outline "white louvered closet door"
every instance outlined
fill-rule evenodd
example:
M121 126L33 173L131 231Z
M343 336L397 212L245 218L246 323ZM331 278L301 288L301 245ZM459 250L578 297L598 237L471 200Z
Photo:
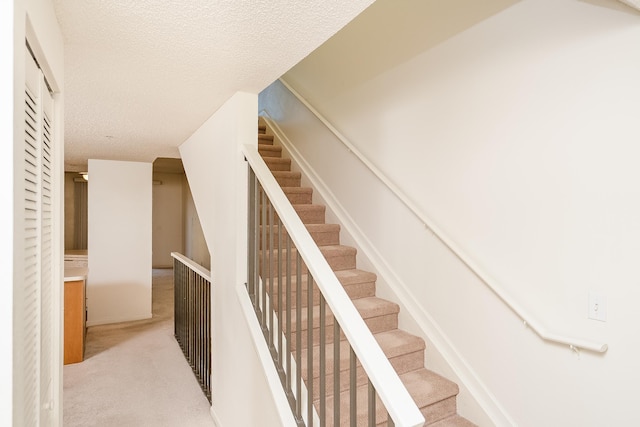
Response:
M43 76L40 72L40 81L42 105L41 114L41 214L41 276L40 281L41 287L40 360L40 405L41 411L40 426L50 426L52 422L53 383L52 383L54 364L53 353L54 349L52 332L54 323L53 308L53 188L53 113L53 99L45 84Z
M46 426L52 424L52 393L53 361L52 328L53 324L52 297L53 277L52 216L53 212L52 197L53 182L52 165L52 130L53 100L47 89L42 73L28 50L26 58L25 113L24 174L24 283L22 291L22 335L22 350L23 357L20 366L22 382L21 392L23 404L22 426Z

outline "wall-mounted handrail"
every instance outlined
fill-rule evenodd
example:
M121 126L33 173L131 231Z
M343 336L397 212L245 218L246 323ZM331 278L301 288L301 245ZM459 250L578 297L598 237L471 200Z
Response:
M257 147L244 145L242 149L244 155L286 231L324 298L329 309L342 328L343 332L387 411L396 426L422 426L425 421L423 416L357 310L300 218L259 153Z
M399 187L384 174L370 161L318 111L301 95L281 77L280 82L319 120L335 135L338 140L366 166L409 210L415 216L484 283L529 327L540 337L545 340L569 346L573 349L583 349L603 353L607 351L609 345L605 343L563 335L551 331L529 313L515 300L492 278L486 273L448 237L444 233L432 220L425 215Z

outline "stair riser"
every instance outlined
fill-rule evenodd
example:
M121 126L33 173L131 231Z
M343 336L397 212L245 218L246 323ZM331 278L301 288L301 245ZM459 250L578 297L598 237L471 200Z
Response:
M272 159L273 158L264 158L265 162L270 170L273 171L290 171L291 169L291 163L290 159L278 159L277 161Z
M305 208L294 206L301 220L305 224L325 224L325 210L323 206L314 206L307 208Z
M301 178L299 177L283 176L275 176L277 183L282 187L299 187L301 184Z
M356 284L345 286L343 287L351 299L370 297L375 295L375 282L369 282L367 283ZM297 308L297 293L295 290L295 284L294 282L291 297L291 308ZM305 288L301 294L301 307L308 307L308 293ZM319 305L319 291L316 285L314 286L313 299L315 305ZM277 293L274 292L271 298L274 304L274 309L278 310ZM286 288L281 296L283 308L286 308ZM303 287L306 288L306 283Z
M261 134L259 132L258 137L258 144L262 144L273 145L274 137L273 135Z
M325 210L323 206L317 205L306 205L301 206L297 205L293 205L301 220L305 224L325 224ZM259 223L263 225L263 216L262 211L260 206L259 211ZM276 213L274 210L273 215L273 222L274 226L276 226L278 218ZM270 212L267 211L267 222L271 221L270 220Z
M319 246L338 245L340 241L339 236L339 229L330 229L329 231L319 230L320 231L312 230L308 230L315 243ZM266 239L267 243L266 247L267 249L271 247L270 242L270 238L268 234L270 230L273 234L273 248L278 249L280 244L279 240L278 231L279 226L272 226L267 228L267 237ZM286 248L286 242L288 238L288 233L283 229L281 237L283 247ZM262 227L260 227L259 239L261 247L263 238L262 231Z
M345 255L338 254L340 255L325 254L325 259L333 271L337 271L354 269L356 265L355 255L351 254ZM274 249L272 252L274 258L269 265L269 259L266 264L271 266L273 278L278 274L278 255L280 251ZM297 274L297 263L295 255L292 253L290 265L290 270L292 274ZM286 254L283 253L280 262L281 271L283 275L286 274L287 263ZM306 274L308 270L303 262L302 265L301 274ZM260 251L259 266L262 272L263 259Z
M430 405L420 409L426 421L425 426L427 426L450 416L455 415L457 411L456 396L453 396L438 402Z
M333 271L338 271L354 269L356 266L356 258L355 253L345 253L342 251L322 251L327 262ZM270 261L267 256L266 264L271 267L273 278L278 274L278 261L279 261L282 274L286 274L287 263L286 250L280 251L275 249L272 251L266 251L271 253L272 258ZM296 275L297 271L296 252L294 250L291 255L290 265L291 273ZM262 257L262 250L259 253L260 258L259 263L262 272L262 266L264 261ZM307 268L305 267L303 261L302 266L301 274L307 273Z
M310 232L311 237L318 246L325 246L338 245L340 240L339 239L339 232L335 231L336 232ZM280 243L278 235L276 230L273 235L273 246L271 246L270 238L268 235L266 239L267 242L266 249L273 247L273 249L280 249ZM284 232L281 237L282 241L282 247L285 248L287 247L286 241L287 243L288 235ZM263 238L261 233L259 239L260 246L263 247L262 242Z
M312 204L312 191L304 192L288 190L287 188L283 188L284 193L292 204Z
M271 145L265 144L258 144L258 151L260 155L267 157L281 157L282 149L282 147L278 146Z
M312 204L312 191L310 188L300 187L281 187L285 195L292 205L308 205ZM262 206L262 194L259 199L259 206Z
M418 351L389 359L392 366L398 374L400 374L424 367L424 351ZM350 386L350 381L349 360L346 358L341 360L340 385L340 392L348 390ZM367 384L368 378L364 370L358 361L358 366L356 370L356 385L361 386ZM314 364L314 376L313 380L314 390L314 400L319 400L319 372L317 359ZM333 371L325 376L325 384L326 397L333 396L334 378ZM304 368L303 377L305 380L305 384L309 384L306 380L306 367L307 361L304 357L301 364ZM331 353L331 359L327 358L326 366L332 370L333 357Z
M390 330L397 329L398 321L397 313L368 318L365 318L364 321L372 333L376 333ZM332 341L334 336L333 331L333 316L328 316L326 326L325 333L327 341ZM314 327L313 331L312 344L314 346L319 344L319 326L317 320L314 320ZM302 348L307 348L308 336L306 321L305 320L303 327L301 340L302 344ZM292 315L292 329L294 332L294 339L292 343L292 349L297 349L295 334L296 328L295 321ZM344 333L341 333L341 340L345 339Z

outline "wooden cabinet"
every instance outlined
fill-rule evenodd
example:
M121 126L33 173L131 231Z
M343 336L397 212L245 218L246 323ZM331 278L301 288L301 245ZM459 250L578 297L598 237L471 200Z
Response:
M86 331L86 317L85 278L82 276L75 276L71 277L65 277L64 296L64 364L68 364L81 362L84 358L84 354Z

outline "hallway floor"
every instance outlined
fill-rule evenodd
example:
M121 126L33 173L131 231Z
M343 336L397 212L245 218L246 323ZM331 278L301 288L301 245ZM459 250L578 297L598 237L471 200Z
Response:
M153 274L153 319L110 325L89 327L87 332L85 358L83 362L64 366L64 427L154 426L175 427L182 426L197 427L214 425L210 415L210 405L200 388L173 335L173 271L169 269L154 269Z

